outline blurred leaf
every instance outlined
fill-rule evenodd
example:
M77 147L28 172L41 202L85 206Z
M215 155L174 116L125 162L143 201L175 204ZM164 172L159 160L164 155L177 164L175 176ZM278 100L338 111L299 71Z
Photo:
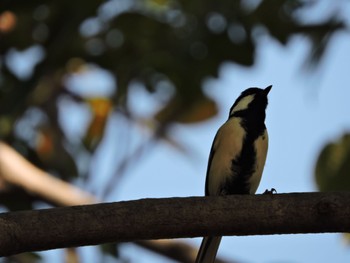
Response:
M7 33L13 30L16 25L16 16L13 12L9 11L5 11L1 13L0 14L0 32L5 33Z
M78 176L78 172L76 164L70 152L65 148L63 135L52 127L53 126L44 125L38 130L37 138L35 144L35 150L38 156L44 167L43 168L48 171L57 173L60 178L68 180L74 177Z
M120 254L119 256L118 244L112 243L108 243L106 244L102 244L100 247L103 253L104 253L113 257L114 258L119 258Z
M345 242L347 246L350 246L350 233L343 233L343 237Z
M55 149L52 134L49 133L49 131L42 131L39 135L36 144L36 150L38 154L42 159L46 160L51 159L54 154Z
M309 7L317 3L316 1L294 0L285 1L275 0L264 0L260 4L252 14L257 19L262 23L274 38L280 41L280 43L286 45L288 40L293 36L297 34L301 34L309 38L312 46L311 51L305 62L311 65L316 65L322 57L328 45L327 45L332 35L339 30L347 28L341 20L339 20L337 14L332 15L326 20L318 23L310 24L304 23L294 14L305 7ZM280 21L278 23L274 22L278 20Z
M42 260L41 256L37 253L27 252L29 253L23 253L11 256L6 258L4 262L7 263L31 263L42 262Z
M109 116L113 106L110 100L106 98L92 98L87 100L91 110L92 114L92 119L89 126L86 134L83 140L86 147L91 151L95 150L99 144L103 136L107 120Z
M350 134L344 134L340 140L327 144L322 150L318 158L315 170L315 177L317 185L320 191L350 191Z
M310 53L310 54L306 63L308 63L312 66L316 66L319 61L323 56L334 33L336 33L338 29L345 28L345 25L334 18L331 18L322 25L316 26L310 30L309 35L309 37L312 43L313 47L314 47Z
M301 7L303 1L294 1L267 0L261 1L257 8L253 12L252 16L254 16L264 25L271 35L272 35L283 44L286 44L288 39L292 34L296 25L296 24L293 18L290 14ZM279 20L279 23L276 23L276 20Z
M7 116L0 116L0 137L1 139L4 135L5 136L9 135L12 129L12 120Z
M65 254L65 263L78 263L80 262L79 258L79 254L76 248L72 247L68 248L67 248L64 250Z
M216 102L209 98L205 96L201 96L200 98L197 98L197 100L191 103L188 103L181 101L177 98L172 99L166 106L156 113L154 118L161 123L165 123L171 121L178 122L184 124L190 124L199 122L204 121L216 115L218 111L217 107Z

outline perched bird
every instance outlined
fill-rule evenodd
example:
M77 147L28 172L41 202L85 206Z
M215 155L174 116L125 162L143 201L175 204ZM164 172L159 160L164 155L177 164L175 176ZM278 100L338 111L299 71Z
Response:
M268 146L268 136L265 124L265 112L268 102L267 96L273 86L269 86L264 89L256 88L249 88L241 93L233 105L230 110L228 119L219 129L214 139L211 149L208 162L205 187L205 196L223 195L242 194L254 194L258 188L265 163ZM215 261L216 254L221 240L220 236L214 237L204 237L197 256L196 263L211 263Z

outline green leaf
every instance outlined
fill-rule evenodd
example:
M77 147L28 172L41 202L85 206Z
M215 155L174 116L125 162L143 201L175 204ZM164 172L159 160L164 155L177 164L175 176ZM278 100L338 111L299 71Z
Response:
M316 164L315 173L315 177L317 185L320 191L350 191L350 134L344 134L338 141L329 143L323 148L319 156Z

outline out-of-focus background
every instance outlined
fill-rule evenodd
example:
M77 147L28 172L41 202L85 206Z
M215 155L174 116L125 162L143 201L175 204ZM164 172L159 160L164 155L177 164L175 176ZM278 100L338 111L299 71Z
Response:
M82 1L50 0L17 1L1 0L0 5L0 139L37 167L47 172L45 176L58 178L90 195L88 203L127 200L152 197L195 196L203 195L207 160L212 141L217 129L227 118L229 108L242 90L252 86L265 87L272 84L266 122L270 138L269 152L263 178L258 193L273 187L280 193L341 190L350 190L350 103L350 66L349 1L267 0L231 1L136 0ZM224 237L218 256L231 262L350 262L350 250L346 236L339 234L316 234L242 237ZM139 244L128 243L24 254L1 259L1 262L174 262L168 257L162 256L149 249L141 248ZM5 211L45 208L68 203L47 197L39 188L48 189L50 181L41 181L36 191L29 187L25 170L19 180L13 180L11 169L19 166L16 162L9 163L3 145L0 149L0 163L8 169L0 169L0 210ZM199 247L200 238L179 240L194 248Z

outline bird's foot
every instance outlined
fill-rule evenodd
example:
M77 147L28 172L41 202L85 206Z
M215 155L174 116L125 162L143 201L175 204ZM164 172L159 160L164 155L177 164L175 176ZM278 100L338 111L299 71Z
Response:
M271 188L270 190L266 189L263 194L269 194L270 195L277 194L277 192L275 188Z

